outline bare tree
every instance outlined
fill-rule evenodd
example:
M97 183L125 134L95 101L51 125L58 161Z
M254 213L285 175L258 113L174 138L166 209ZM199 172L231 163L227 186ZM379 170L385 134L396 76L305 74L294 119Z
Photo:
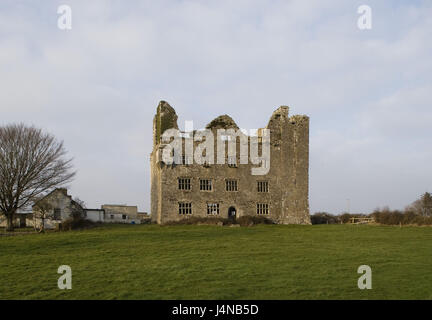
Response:
M26 207L37 198L57 187L72 181L75 174L72 170L71 159L65 159L66 152L62 141L57 141L54 136L32 126L30 127L23 124L11 124L0 128L0 212L6 216L7 222L7 231L13 231L13 222L15 214L17 210Z
M406 208L407 212L409 210L413 211L417 214L423 216L432 216L432 196L429 192L425 192L418 200L414 201L411 205Z
M85 202L78 197L75 197L73 200L80 206L84 209L87 208Z
M54 218L53 208L52 204L44 198L39 199L41 200L36 201L36 202L33 208L34 209L33 216L34 221L33 219L34 228L35 230L40 232L41 233L45 232L45 220ZM38 221L39 219L41 223L39 227L38 223Z

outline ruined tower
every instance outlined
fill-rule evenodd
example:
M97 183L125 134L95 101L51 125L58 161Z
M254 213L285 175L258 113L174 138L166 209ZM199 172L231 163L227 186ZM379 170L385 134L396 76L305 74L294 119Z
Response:
M270 163L268 173L261 175L251 175L251 169L258 166L239 157L240 151L243 147L247 150L246 158L251 155L251 149L247 149L253 138L239 131L236 123L227 115L219 116L206 126L207 131L211 131L215 139L214 147L215 157L218 151L217 140L221 138L219 133L221 129L236 130L238 136L233 137L236 151L235 157L227 158L226 163L220 164L216 160L199 164L187 156L185 139L181 139L181 158L173 163L165 163L162 158L163 149L167 146L167 141L162 141L162 136L167 129L178 129L176 112L166 101L160 101L153 122L153 150L151 154L151 212L152 220L161 224L195 216L200 217L218 216L224 218L234 218L247 215L254 216L264 216L279 224L310 224L308 196L309 142L309 117L302 115L289 116L289 108L283 105L274 111L266 127L258 130L258 141L263 142L262 130L267 128L270 135ZM194 150L199 146L199 141L191 140ZM185 132L179 132L180 137L185 137ZM194 136L202 132L194 131Z

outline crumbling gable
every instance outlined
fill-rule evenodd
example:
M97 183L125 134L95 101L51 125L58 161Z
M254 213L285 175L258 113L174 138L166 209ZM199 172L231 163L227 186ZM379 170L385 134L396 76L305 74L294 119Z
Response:
M239 128L232 118L226 114L224 115L219 116L206 125L206 129L234 129L238 130Z
M153 121L153 128L154 142L155 144L159 143L162 136L165 131L172 128L178 129L177 121L178 117L174 109L165 101L160 101L160 102L157 108L156 114Z

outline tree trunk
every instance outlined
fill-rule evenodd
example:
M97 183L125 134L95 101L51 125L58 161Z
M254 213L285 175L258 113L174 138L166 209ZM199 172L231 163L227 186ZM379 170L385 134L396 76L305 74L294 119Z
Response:
M7 214L7 224L6 231L10 231L10 232L14 231L13 218L13 214Z
M41 221L41 227L39 231L39 233L44 233L45 231L45 218L42 214Z

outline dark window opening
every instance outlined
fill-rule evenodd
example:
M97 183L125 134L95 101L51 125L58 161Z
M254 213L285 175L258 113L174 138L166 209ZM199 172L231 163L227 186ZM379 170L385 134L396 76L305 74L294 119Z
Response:
M54 220L61 220L61 209L59 208L55 208L54 211Z

